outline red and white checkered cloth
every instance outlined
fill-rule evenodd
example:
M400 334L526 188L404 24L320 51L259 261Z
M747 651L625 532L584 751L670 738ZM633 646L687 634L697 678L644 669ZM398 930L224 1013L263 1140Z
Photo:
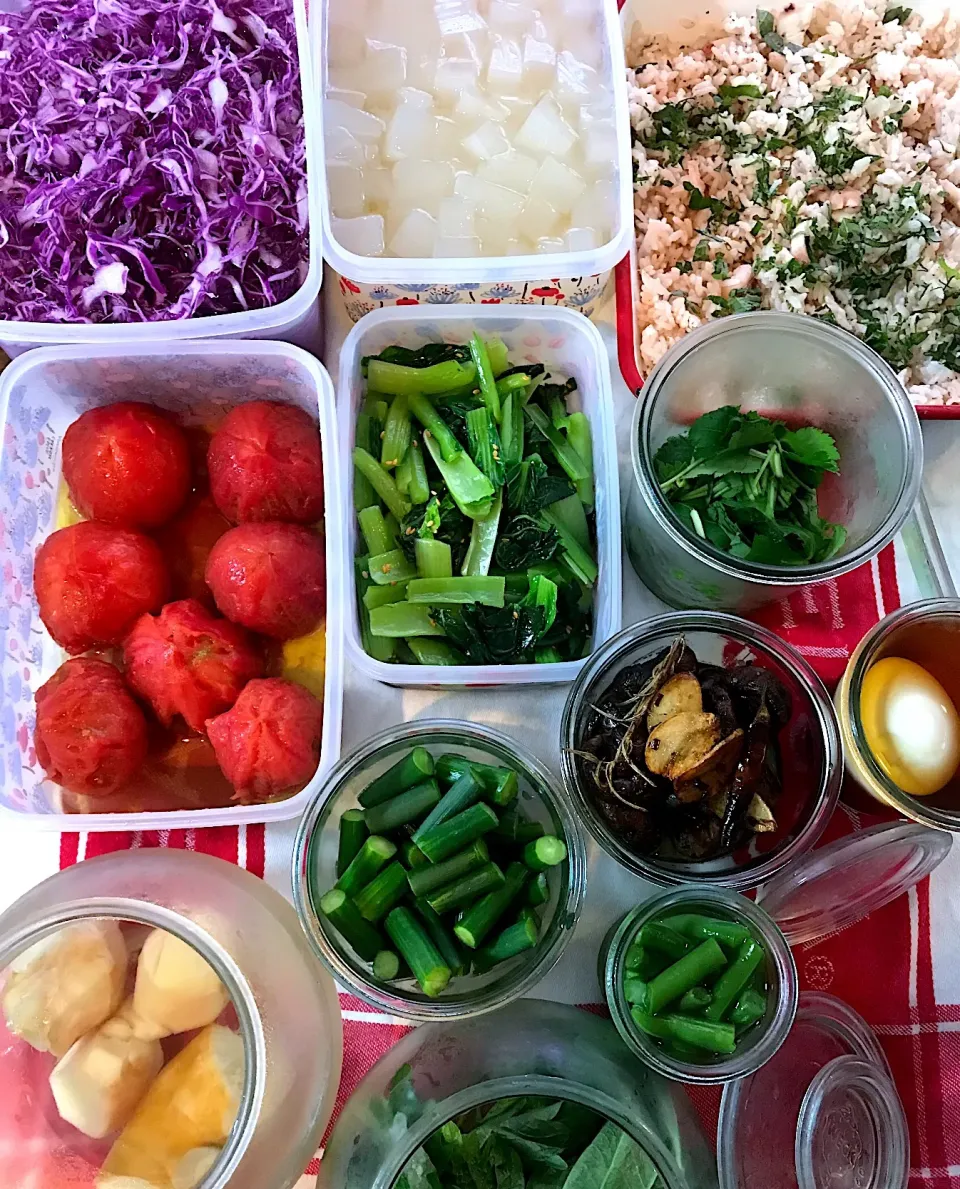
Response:
M933 877L865 921L796 952L802 988L828 991L852 1004L875 1028L890 1060L910 1124L912 1158L911 1189L960 1189L960 968L954 942L960 931L960 862L949 859ZM0 841L0 891L5 902L21 889L57 869L88 857L130 847L165 846L199 850L242 865L288 894L293 825L164 832L30 835ZM851 649L880 616L900 605L897 560L891 546L875 562L833 583L809 589L757 617L799 649L830 685L839 678ZM536 993L586 1005L600 996L592 975L597 947L607 925L644 895L644 886L591 848L590 893L582 922L563 960ZM459 706L454 696L438 707L429 691L404 695L392 691L402 720L423 713L480 717L523 735L548 763L555 762L552 727L563 693L539 693L536 700L557 702L547 722L530 723L524 720L532 701L530 694L474 693ZM341 995L346 1051L338 1106L344 1102L368 1068L408 1030L404 1024L373 1012L353 997ZM850 799L835 816L826 841L883 820L856 790L848 789ZM368 732L365 725L384 721L370 687L355 688L353 707L348 683L348 746ZM692 1094L709 1134L715 1135L719 1090L697 1090Z

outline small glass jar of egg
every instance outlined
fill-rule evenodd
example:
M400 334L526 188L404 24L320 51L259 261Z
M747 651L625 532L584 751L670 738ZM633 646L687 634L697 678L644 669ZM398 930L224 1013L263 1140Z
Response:
M835 696L842 733L847 771L877 800L917 822L940 829L960 832L960 599L938 599L911 604L885 617L862 639L850 659Z
M68 867L30 891L0 917L0 1186L94 1189L287 1189L297 1181L318 1146L333 1107L342 1061L342 1031L334 983L310 954L291 907L262 880L221 860L193 852L157 849L119 852Z

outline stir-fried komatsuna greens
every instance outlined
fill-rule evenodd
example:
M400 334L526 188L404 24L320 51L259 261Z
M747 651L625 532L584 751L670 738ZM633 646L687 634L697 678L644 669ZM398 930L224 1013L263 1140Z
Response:
M624 667L591 710L575 754L581 781L614 832L629 849L666 858L701 860L729 853L744 844L753 835L776 831L775 810L781 787L778 733L791 718L791 695L773 672L753 663L727 668L701 663L681 637L655 659Z
M496 1100L466 1112L445 1123L412 1155L393 1189L662 1189L662 1179L642 1148L614 1123L605 1120L600 1114L576 1103L540 1097L528 1096ZM390 1091L392 1096L402 1093L405 1101L416 1097L405 1078Z
M377 660L431 665L545 663L579 659L588 651L592 625L593 588L597 578L592 441L588 418L567 404L577 381L551 382L542 364L510 366L506 346L496 338L485 344L476 334L468 345L430 344L415 350L394 346L361 362L368 389L356 425L354 501L361 531L356 573L363 645Z
M819 515L817 489L827 472L839 472L839 453L831 435L811 425L791 430L786 423L726 405L699 417L685 433L668 438L654 456L654 471L661 493L669 500L675 514L689 531L729 555L753 562L776 565L802 565L826 561L840 550L847 534L843 526L826 521Z

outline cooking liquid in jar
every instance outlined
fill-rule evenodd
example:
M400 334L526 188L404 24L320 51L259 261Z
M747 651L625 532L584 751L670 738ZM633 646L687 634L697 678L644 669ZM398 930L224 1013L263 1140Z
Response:
M109 794L92 796L57 787L58 811L66 813L127 813L227 807L235 803L235 790L218 766L211 743L205 735L190 730L181 719L166 727L148 712L149 751L143 766L127 784ZM287 678L303 685L322 702L324 694L325 649L325 622L312 633L283 643L256 636L266 659L266 676ZM194 483L188 501L209 494L206 461L208 444L219 423L212 422L205 425L182 426L190 444ZM62 477L57 494L56 529L66 527L84 519L74 507ZM195 582L202 582L203 560L194 559L191 574L174 575L171 600L187 598ZM90 652L114 664L121 661L119 650L109 649ZM212 533L203 543L209 548L231 525L224 519L221 533ZM163 527L152 535L163 537ZM215 611L211 597L206 604Z

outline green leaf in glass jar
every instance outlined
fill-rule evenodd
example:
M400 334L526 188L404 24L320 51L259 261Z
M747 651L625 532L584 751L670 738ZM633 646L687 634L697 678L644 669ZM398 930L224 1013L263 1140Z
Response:
M689 437L685 435L676 435L667 439L658 449L654 458L654 467L659 482L663 483L684 471L692 462L694 458L694 449Z
M564 1189L652 1189L658 1183L658 1173L642 1148L615 1124L608 1122L578 1159L564 1185Z
M696 458L700 459L725 449L727 437L738 427L742 420L739 408L734 405L720 407L699 417L690 427L687 436Z
M395 1185L395 1189L444 1189L437 1171L429 1157L423 1148L418 1148L409 1159ZM520 1189L524 1189L521 1181Z
M839 452L833 439L828 433L815 427L809 426L786 432L782 439L783 449L793 460L802 465L820 470L837 473L839 469Z

